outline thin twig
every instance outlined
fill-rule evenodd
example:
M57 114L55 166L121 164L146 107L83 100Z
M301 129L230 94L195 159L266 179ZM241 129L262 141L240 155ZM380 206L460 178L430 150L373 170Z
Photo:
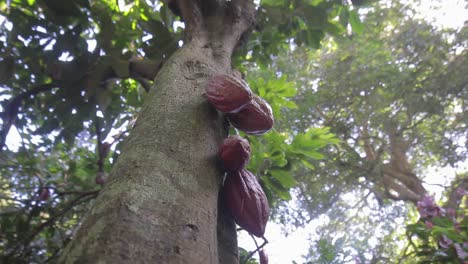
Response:
M256 249L248 254L246 258L244 263L247 263L248 260L252 258L253 255L259 251L267 244L268 244L268 240L263 236L262 238L264 241L259 247L258 244L256 240L253 235L249 233L249 234L252 238L253 239L256 246Z

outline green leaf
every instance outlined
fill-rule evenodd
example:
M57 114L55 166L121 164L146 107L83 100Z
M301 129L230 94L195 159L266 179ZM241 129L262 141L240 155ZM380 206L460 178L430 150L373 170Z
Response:
M298 107L295 102L286 100L285 99L282 103L282 106L286 108L295 109L299 108Z
M266 91L265 87L261 86L263 87L259 87L258 90L258 96L262 97L262 98L266 97Z
M348 25L349 21L349 9L347 7L343 7L341 10L339 17L339 21L341 24L342 25L346 27Z
M278 153L274 153L270 158L271 162L272 160L273 165L279 167L283 167L287 165L288 163L287 159L285 157L285 153L283 152L276 152Z
M294 153L302 154L310 158L317 159L323 159L325 156L317 151L329 144L334 144L340 141L332 134L328 133L330 129L326 127L324 128L312 128L308 130L305 134L297 134L293 140L290 146L290 151Z
M287 201L292 199L292 198L288 190L284 189L277 181L275 182L271 180L268 176L263 176L261 179L265 186L266 187L273 193L281 199Z
M327 10L323 8L312 6L308 6L308 5L303 7L302 11L304 16L303 17L307 24L310 30L311 29L319 30L322 29L328 23L328 19Z
M243 248L242 247L238 247L239 253L239 258L241 263L250 264L258 264L258 262L253 258L249 258L247 261L247 257L248 257L250 252L249 252Z
M323 2L323 0L309 0L310 5L315 6L316 6Z
M326 32L336 36L338 36L342 35L343 32L345 32L345 28L337 21L329 21L324 27L324 28Z
M297 185L297 183L295 179L293 178L291 173L287 171L283 170L271 170L269 171L273 178L277 180L284 188L289 189Z
M261 1L262 5L275 6L283 6L287 3L286 2L285 0L263 0Z
M445 217L437 217L432 220L432 221L435 226L443 227L447 228L451 228L453 227L453 223L449 218Z
M301 159L301 163L306 167L312 170L316 169L315 168L311 163L303 159Z
M302 154L310 158L317 159L319 160L324 158L324 155L318 152L312 150L302 149L296 149L292 152Z
M360 20L359 15L355 10L351 10L349 13L349 21L351 25L352 29L355 33L360 34L364 31L364 26Z

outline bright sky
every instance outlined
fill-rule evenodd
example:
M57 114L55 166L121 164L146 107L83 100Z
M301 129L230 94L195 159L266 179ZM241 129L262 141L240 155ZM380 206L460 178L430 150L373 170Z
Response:
M294 260L298 263L303 263L302 255L307 254L309 247L308 239L312 234L317 223L312 223L303 228L298 229L287 237L282 234L280 226L271 222L267 224L266 236L269 242L265 248L269 256L269 264L285 264L290 263ZM467 5L464 0L441 0L442 4L434 4L440 1L427 0L423 0L421 5L418 6L418 11L425 17L435 21L436 24L442 27L458 28L463 26L465 20L468 20L468 14ZM10 149L14 150L18 148L20 144L20 137L15 127L12 127L7 138L7 144ZM251 238L245 232L241 232L239 239L239 246L249 250L254 250L255 246ZM440 178L433 173L427 180L432 183L437 183ZM444 175L451 175L453 171L445 169L438 171ZM432 186L427 186L429 190ZM438 191L434 188L433 192ZM437 6L440 8L435 9Z
M417 7L418 12L423 16L432 20L438 25L443 27L458 28L462 27L465 21L468 20L468 3L464 0L441 0L437 1L431 0L421 0L422 4ZM411 0L408 2L412 2Z

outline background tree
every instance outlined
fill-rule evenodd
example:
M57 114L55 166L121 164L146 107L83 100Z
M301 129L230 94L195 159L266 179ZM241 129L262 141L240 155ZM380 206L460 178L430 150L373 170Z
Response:
M385 263L393 261L399 255L397 242L406 239L395 232L405 221L409 209L402 203L391 203L391 201L407 201L415 204L427 194L424 180L430 166L449 166L456 167L466 160L466 126L463 121L466 110L467 77L461 75L459 69L466 67L466 27L458 31L437 29L427 22L411 18L415 11L409 7L396 2L384 8L380 4L367 9L362 34L330 39L319 52L298 48L275 60L275 70L296 81L300 88L295 100L298 110L285 111L288 122L283 124L285 128L294 131L303 131L312 125L321 124L330 127L340 140L339 146L327 149L325 161L311 160L311 166L301 168L295 172L295 178L299 184L297 188L298 202L281 207L279 215L282 222L303 226L326 212L327 217L322 219L326 224L318 231L320 239L311 252L312 263L342 263L357 258L362 262ZM447 197L453 196L458 187L466 189L466 179L460 175L455 181L446 180ZM460 201L459 196L456 202L446 201L446 207L457 208Z
M251 60L265 67L274 56L293 45L318 47L325 33L343 34L349 21L354 29L360 26L354 6L336 0L324 1L265 1L255 4L251 1L124 1L19 1L0 2L1 44L0 78L2 105L2 126L0 136L2 183L2 240L0 244L3 262L42 262L56 260L60 254L64 262L114 261L130 259L135 262L152 261L174 263L190 261L194 263L238 263L235 225L217 198L223 174L216 162L217 147L226 134L223 118L208 105L202 96L205 80L216 73L232 73L231 55L237 50L235 64L241 68L241 61ZM269 134L265 139L268 143L263 151L257 151L252 165L274 205L279 198L289 198L288 189L296 183L286 172L285 154L299 163L303 157L317 157L319 148L337 141L325 130L316 129L301 133L283 134L279 131ZM284 79L254 84L255 90L269 100L277 115L283 106L294 107L286 98L294 95L294 91ZM6 149L6 139L10 132L16 130L22 140L17 149ZM262 139L251 139L256 150L261 149ZM91 208L85 221L80 217ZM130 132L125 144L119 144ZM92 205L88 202L98 195L97 199ZM105 182L102 189L95 186Z

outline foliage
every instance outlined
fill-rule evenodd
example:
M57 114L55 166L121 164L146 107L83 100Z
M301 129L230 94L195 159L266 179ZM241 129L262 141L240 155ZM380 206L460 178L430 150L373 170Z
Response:
M0 208L2 233L0 244L3 260L10 262L43 262L54 259L69 239L84 213L99 191L100 186L120 152L121 142L132 128L148 89L158 89L153 80L160 67L182 44L184 25L162 1L100 1L14 0L0 2L0 104L2 111L0 138L1 186ZM326 33L338 36L345 33L349 23L354 31L362 31L362 25L357 14L358 5L344 4L341 0L281 1L263 0L258 5L257 28L244 45L239 47L233 60L236 67L244 71L250 63L258 66L247 78L255 91L271 102L279 128L262 138L250 137L254 154L250 168L258 174L273 206L290 198L289 190L299 183L290 171L312 166L310 161L323 157L318 151L326 145L339 142L327 130L318 125L297 133L283 129L282 109L297 107L290 99L296 92L296 87L285 78L268 72L273 58L293 45L318 48ZM11 144L17 137L21 139L15 147Z
M337 257L332 261L351 261L354 257L361 262L387 263L399 255L399 241L403 240L397 233L404 223L410 209L400 201L418 202L427 192L425 182L429 166L451 166L455 168L466 160L466 125L463 121L466 115L466 76L462 76L459 69L467 67L466 52L466 27L457 31L438 29L426 21L415 19L407 14L413 14L414 10L395 1L388 5L375 5L365 9L363 34L326 39L321 51L312 51L299 47L275 58L272 71L295 81L298 91L294 101L297 108L287 109L283 112L285 122L280 124L281 128L292 133L305 132L311 126L318 125L329 126L341 143L324 149L325 160L312 160L311 166L291 171L298 183L295 189L296 199L291 203L281 204L275 215L280 222L304 226L326 212L326 217L321 219L324 224L317 231L318 242L313 242L309 258L314 264L322 258ZM344 238L344 246L325 252L323 244L334 245L336 236Z
M458 188L456 190L462 198L457 206L458 210L454 208L440 208L434 201L432 197L427 196L417 204L420 217L416 223L408 224L406 228L408 243L402 253L402 263L459 263L468 260L468 220L466 215L468 196L468 191Z
M317 159L323 159L323 155L317 151L330 144L335 144L339 141L330 133L328 128L324 127L322 128L311 128L303 133L292 134L276 129L261 137L243 136L248 138L251 145L252 155L248 168L259 176L269 199L270 203L275 204L278 200L291 200L291 195L289 190L298 184L291 172L295 170L306 166L311 167L310 160ZM274 78L270 72L259 72L251 71L247 80L255 93L264 98L271 104L276 121L276 126L281 126L282 118L281 110L298 108L291 99L297 92L293 83L287 81L287 77Z
M240 247L239 250L239 262L245 264L258 264L258 263L255 259L251 258L250 253L246 250L245 249Z

